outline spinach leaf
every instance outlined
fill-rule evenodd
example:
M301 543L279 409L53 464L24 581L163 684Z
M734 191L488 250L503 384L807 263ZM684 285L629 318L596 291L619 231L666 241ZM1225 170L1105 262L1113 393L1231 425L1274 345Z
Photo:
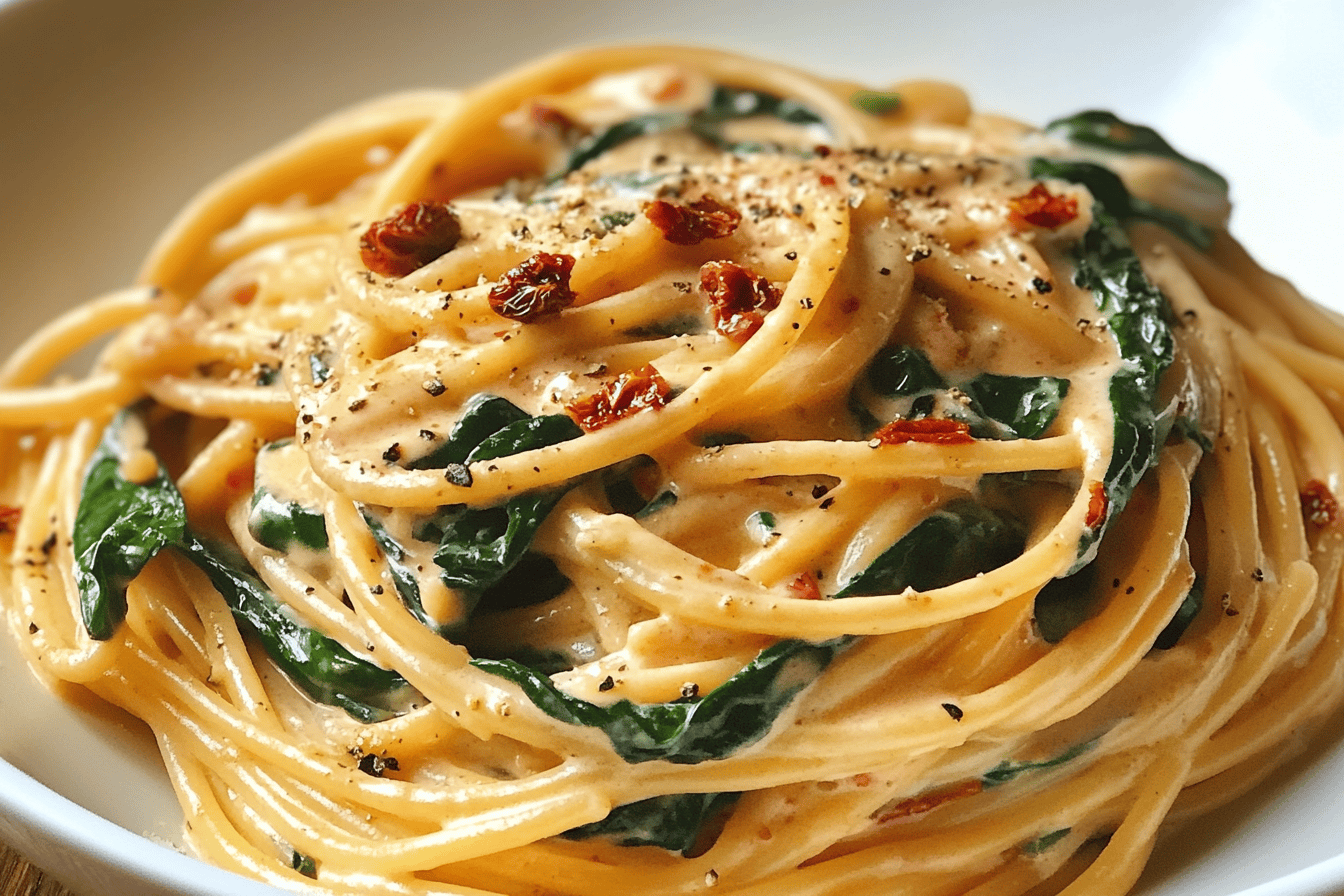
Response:
M859 388L851 393L850 408L867 432L877 428L883 419L891 419L893 407L906 419L927 416L939 407L946 416L968 423L974 437L998 439L1037 438L1046 432L1057 415L1070 385L1067 379L1045 376L1031 377L984 373L953 386L936 369L922 350L912 346L897 345L885 348L876 355L865 370L864 383L876 397L898 400L888 409L870 407ZM953 387L969 401L953 398ZM907 406L899 403L900 399L913 399Z
M442 533L440 545L433 560L442 569L441 576L450 587L477 595L500 582L513 566L521 560L541 524L562 495L560 490L522 495L501 505L485 508L462 508L450 517L441 519Z
M469 455L484 439L511 424L531 419L525 411L503 398L486 393L482 393L475 396L467 403L463 415L454 425L445 439L430 453L405 465L412 470L444 468L450 463L465 463Z
M1046 124L1046 133L1061 135L1072 142L1117 152L1154 155L1175 161L1216 185L1226 194L1229 184L1224 177L1205 164L1191 159L1178 151L1156 131L1150 127L1129 122L1106 110L1087 110L1071 116L1059 118Z
M416 571L408 561L406 548L392 536L384 525L366 508L361 507L361 515L382 552L391 577L403 604L419 622L442 636L446 636L460 628L461 620L442 625L429 615L424 608Z
M1033 761L1019 761L1005 760L981 776L981 783L986 788L998 786L1009 782L1025 773L1051 769L1064 764L1082 755L1095 746L1098 740L1094 739L1074 746L1054 757L1045 760Z
M653 113L626 120L590 135L579 141L567 160L561 174L571 173L609 150L636 138L673 130L687 129L705 141L724 149L746 152L765 148L756 144L733 144L724 136L723 125L728 121L755 116L771 116L789 123L805 125L825 123L816 113L793 100L761 91L717 85L706 108L690 113Z
M1023 853L1030 856L1040 855L1071 833L1071 828L1063 828L1050 832L1024 844L1020 848Z
M1031 160L1030 169L1031 176L1037 178L1056 178L1081 184L1087 187L1095 199L1105 205L1107 212L1124 222L1133 219L1149 220L1166 228L1200 249L1207 249L1213 244L1214 230L1173 210L1162 207L1130 194L1117 174L1109 169L1094 163L1037 157Z
M707 823L724 813L736 802L740 794L730 792L674 794L647 799L614 808L605 819L572 829L561 834L567 839L578 840L601 836L611 837L620 846L655 846L687 856L696 851Z
M160 463L153 478L141 484L124 479L121 468L124 431L137 412L129 408L118 413L108 425L87 466L79 504L73 524L74 576L80 592L81 617L91 637L97 640L110 640L127 613L126 592L128 585L163 547L181 542L185 531L186 515L181 495Z
M245 565L242 559L228 560L225 554L188 533L181 547L188 559L201 569L224 598L240 628L252 634L274 662L290 680L317 702L342 708L353 717L366 723L382 720L401 713L411 693L410 685L398 673L386 670L357 657L338 642L297 621L292 611L278 600Z
M324 551L328 548L328 537L323 514L305 508L293 501L283 502L265 488L257 488L254 492L248 519L248 531L259 544L277 551L286 552L296 543L311 550Z
M1179 606L1174 616L1155 641L1154 648L1160 650L1167 650L1174 647L1202 609L1205 592L1205 584L1202 576L1196 576L1195 580Z
M512 660L475 659L471 663L481 669L514 682L539 709L562 722L598 728L608 736L617 754L630 764L656 760L687 764L724 758L764 737L785 707L851 640L840 638L818 644L797 640L783 640L762 651L754 660L721 685L702 697L655 704L637 704L625 699L603 707L563 693L545 676Z
M1168 321L1170 310L1164 295L1148 280L1118 218L1112 213L1107 200L1094 194L1093 222L1073 250L1076 286L1091 291L1108 328L1116 340L1122 364L1109 383L1109 396L1114 412L1115 425L1112 458L1103 482L1107 500L1104 518L1080 537L1079 560L1069 572L1075 572L1091 559L1094 547L1126 504L1142 476L1156 463L1162 439L1154 405L1160 379L1174 358L1174 341ZM1073 170L1054 167L1050 176L1067 176Z
M947 388L948 384L921 349L911 346L898 345L886 347L869 364L865 372L866 380L875 393L888 397L914 396L930 391Z
M1096 566L1091 564L1079 571L1047 582L1037 594L1034 603L1034 620L1037 631L1043 640L1050 644L1060 643L1066 635L1092 616L1097 600L1095 589L1096 577Z
M1025 545L1025 533L1020 523L968 499L951 501L923 520L880 555L864 570L852 578L835 594L835 598L899 593L907 588L924 591L952 584L998 567L1020 555Z
M361 722L383 719L401 711L413 691L400 675L358 658L334 640L298 622L291 611L271 594L240 558L228 559L222 550L207 545L188 528L182 496L160 464L155 478L140 484L123 478L119 460L128 419L137 412L132 408L118 414L108 426L90 462L76 516L76 574L86 626L94 638L108 639L125 616L125 586L162 548L174 548L204 572L223 597L241 629L256 637L273 661L298 686L318 702L341 707Z

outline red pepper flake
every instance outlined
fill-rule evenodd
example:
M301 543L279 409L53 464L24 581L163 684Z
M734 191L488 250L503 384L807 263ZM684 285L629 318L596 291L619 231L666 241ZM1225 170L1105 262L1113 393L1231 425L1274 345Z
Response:
M924 813L954 800L975 795L983 791L983 785L980 779L972 779L920 795L898 803L878 817L877 822L884 823Z
M0 505L0 534L9 534L16 531L22 512L20 507L8 505Z
M233 303L242 306L247 306L254 300L260 288L256 282L250 282L237 287L230 293L229 298Z
M555 107L539 102L533 102L530 109L530 115L534 124L541 128L548 128L553 129L562 135L566 135L578 129L576 122L568 115Z
M789 584L788 588L791 597L804 600L821 600L822 596L817 578L810 570L797 575Z
M461 236L461 224L456 214L444 203L435 201L412 202L398 213L372 224L360 238L361 258L370 271L390 277L404 276L435 260L455 247Z
M635 370L623 373L614 380L608 382L596 393L566 406L566 410L586 432L593 432L619 420L644 411L658 410L670 401L671 388L655 368L647 364Z
M1299 493L1304 517L1315 526L1322 528L1331 524L1337 519L1339 506L1337 500L1321 480L1311 480Z
M835 178L829 174L821 174L819 178L820 184L827 187L834 186L836 182Z
M570 275L575 263L575 256L541 252L525 260L505 274L499 283L489 291L488 300L492 309L502 317L526 323L552 316L573 304L576 298L570 287Z
M874 437L881 445L892 445L910 442L918 442L948 445L970 443L975 441L966 422L943 418L926 417L915 419L899 419L886 424L874 433Z
M1036 183L1028 193L1009 199L1010 218L1018 223L1053 229L1061 226L1077 218L1077 200L1072 197L1053 195L1043 183Z
M730 261L710 261L700 268L700 288L706 295L712 308L716 330L738 344L745 343L762 325L767 312L777 307L781 298L781 292L763 277L758 276L745 267Z
M229 489L236 490L249 487L253 480L253 472L251 467L237 467L226 474L226 484Z
M741 220L741 213L710 196L706 195L684 206L658 199L644 206L643 213L662 234L667 241L677 245L695 245L705 240L727 237L735 231Z
M1106 517L1109 505L1109 501L1103 482L1096 482L1091 485L1088 509L1084 524L1090 529L1094 529L1102 523Z

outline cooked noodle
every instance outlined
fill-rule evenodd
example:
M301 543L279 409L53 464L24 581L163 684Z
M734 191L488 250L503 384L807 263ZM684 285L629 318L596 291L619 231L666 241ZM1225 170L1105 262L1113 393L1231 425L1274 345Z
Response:
M563 54L465 92L394 96L337 115L217 182L184 211L151 252L137 287L86 303L36 334L0 372L13 584L5 604L10 629L33 668L120 705L152 727L187 820L186 842L205 859L293 891L332 893L672 894L1125 894L1136 882L1160 828L1253 787L1340 702L1339 494L1344 458L1344 334L1337 320L1255 265L1226 232L1226 184L1143 129L1096 112L1037 129L973 112L958 89L918 81L876 92L717 52L635 47ZM84 378L53 378L65 358L109 336Z

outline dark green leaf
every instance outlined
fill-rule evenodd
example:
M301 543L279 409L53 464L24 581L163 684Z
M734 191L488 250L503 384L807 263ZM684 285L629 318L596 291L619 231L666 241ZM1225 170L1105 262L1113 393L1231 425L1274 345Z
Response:
M899 593L908 588L925 591L955 583L998 567L1020 555L1026 541L1021 523L967 499L952 501L924 519L874 560L869 567L851 579L835 594L834 598Z
M1038 592L1034 602L1034 620L1037 631L1045 642L1052 644L1059 643L1066 635L1092 616L1097 600L1095 589L1096 567L1092 564L1071 575L1051 580Z
M248 521L249 534L261 545L285 553L296 543L312 550L325 551L329 545L324 515L304 508L296 502L282 502L272 493L262 488L254 490Z
M1154 644L1154 649L1167 650L1175 646L1202 609L1205 589L1203 578L1198 575L1170 622L1159 635Z
M317 868L315 859L294 849L291 858L291 867L302 875L315 880L317 876Z
M1177 162L1215 184L1226 194L1228 181L1207 165L1189 158L1172 147L1160 134L1150 127L1125 121L1108 110L1087 110L1076 114L1051 121L1046 127L1046 132L1061 135L1073 142L1122 153L1136 153L1160 156Z
M1066 379L1046 376L1028 377L984 373L961 385L961 389L971 398L974 408L982 416L1003 425L1007 431L1000 437L1034 439L1044 434L1053 422L1071 383Z
M576 840L602 836L611 838L620 846L655 846L687 856L698 850L706 824L727 811L739 797L739 793L708 793L704 794L675 794L652 798L616 807L605 819L569 830L561 836Z
M1103 166L1089 162L1041 158L1031 159L1030 174L1036 178L1055 178L1081 184L1087 187L1095 199L1104 205L1108 213L1123 222L1135 219L1149 220L1166 228L1200 249L1209 249L1215 236L1212 229L1176 212L1131 195L1117 174Z
M1084 754L1096 744L1095 740L1079 744L1052 758L1038 761L1017 761L1005 760L982 776L981 781L986 788L1003 785L1025 773L1051 769L1064 764Z
M527 413L503 398L482 392L469 400L460 419L455 423L448 435L432 452L406 465L409 469L436 469L445 467L450 463L465 463L469 455L487 438L510 424L531 419Z
M91 462L77 518L75 535L77 559L76 575L93 624L89 629L111 636L125 612L125 586L160 548L174 547L205 573L228 605L241 630L253 635L282 672L316 701L340 707L361 721L380 720L401 711L413 691L401 676L354 656L341 644L304 625L259 581L241 558L226 561L224 551L208 546L189 530L181 495L160 464L158 476L145 483L132 483L121 476L118 456L126 421L134 410L123 411L110 423Z
M599 222L603 228L608 231L620 228L632 222L636 216L634 212L624 211L618 211L600 215Z
M72 531L75 581L79 589L82 619L91 637L100 641L111 638L127 613L126 590L129 584L162 548L181 542L186 525L186 515L180 494L161 464L152 480L132 484L121 475L121 457L127 449L123 442L124 429L137 412L130 409L120 412L107 427L87 466Z
M849 102L851 106L871 115L878 116L886 115L899 109L902 103L902 99L899 93L860 89L851 94Z
M867 367L866 376L869 385L875 393L889 397L913 396L928 391L946 388L948 384L932 364L925 353L915 346L888 346L882 350Z
M353 655L338 642L297 621L291 609L276 598L242 562L225 560L223 552L209 546L189 533L182 548L193 563L203 571L228 604L241 629L255 637L278 668L315 701L342 708L353 717L366 723L382 720L402 712L412 691L400 674L386 670Z
M563 722L599 728L609 737L616 752L629 764L657 760L686 764L723 758L765 736L780 712L850 641L841 638L818 644L795 640L782 641L761 652L752 662L707 695L689 700L654 704L636 704L626 699L605 707L563 693L545 676L514 661L477 659L473 665L518 684L530 700L544 712Z
M466 620L466 616L475 605L470 595L464 595L464 613L461 619L442 625L424 610L417 572L407 560L407 552L403 545L397 541L367 508L361 508L361 514L372 535L382 551L395 587L404 605L419 622L441 635L446 636L457 631Z
M568 589L570 581L550 558L542 554L529 551L496 582L485 590L480 599L480 606L484 611L496 612L538 604L558 596Z
M1024 854L1032 856L1039 855L1063 839L1071 833L1071 828L1063 828L1043 835L1034 840L1022 845L1021 849Z
M686 129L715 146L735 151L748 151L765 148L759 145L733 144L725 138L722 125L727 121L755 116L771 116L792 124L819 124L823 121L816 113L793 100L760 91L718 85L705 109L690 113L656 113L632 118L590 135L579 142L567 160L562 174L570 173L615 147L634 139L671 130Z
M442 578L450 587L477 594L498 583L527 551L537 530L563 493L553 491L522 495L501 505L485 508L464 508L442 522L442 538L433 560L442 570Z

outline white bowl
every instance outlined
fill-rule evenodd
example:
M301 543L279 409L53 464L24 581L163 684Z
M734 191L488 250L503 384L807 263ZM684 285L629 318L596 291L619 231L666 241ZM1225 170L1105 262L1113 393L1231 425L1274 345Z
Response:
M1344 208L1344 181L1334 163L1344 156L1344 62L1336 44L1344 34L1344 11L1327 0L1135 0L1094 8L1060 0L962 2L945 14L929 2L615 2L603 3L341 2L231 3L73 0L0 1L0 298L8 325L0 336L1 351L62 308L128 281L157 232L193 192L221 172L321 115L363 98L406 87L463 85L562 46L622 41L712 43L875 84L921 75L967 85L978 106L1038 122L1086 107L1104 107L1156 127L1178 146L1225 173L1233 183L1234 230L1265 265L1288 275L1317 300L1344 309L1337 273L1337 209ZM0 836L81 892L106 896L262 894L276 892L183 856L170 847L182 821L148 735L137 722L60 701L31 676L6 637L0 637ZM1297 763L1222 811L1162 843L1138 891L1145 896L1314 896L1344 891L1344 806L1333 797L1344 783L1344 733L1337 726Z

